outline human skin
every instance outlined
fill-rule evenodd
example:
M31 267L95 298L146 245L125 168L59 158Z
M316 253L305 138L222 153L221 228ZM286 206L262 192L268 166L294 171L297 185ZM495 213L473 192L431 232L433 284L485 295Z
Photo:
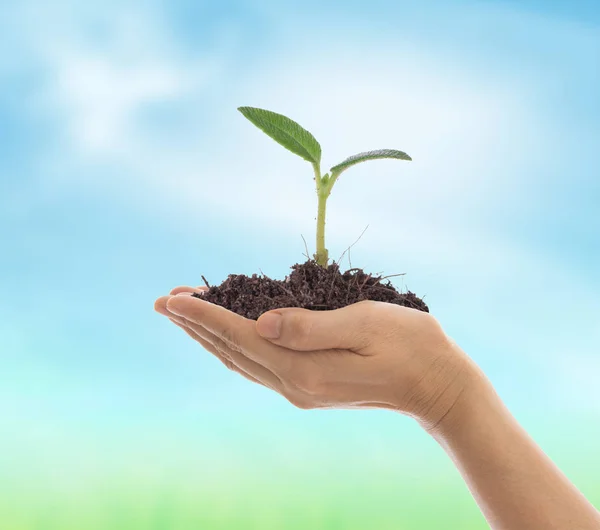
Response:
M443 330L430 314L391 304L367 301L331 311L312 311L294 308L280 309L263 314L256 322L190 295L202 288L179 287L155 301L155 310L166 316L232 370L254 382L271 388L302 409L333 408L385 408L410 416L439 443L456 465L492 529L499 530L600 530L600 514L542 451L512 416L480 369Z

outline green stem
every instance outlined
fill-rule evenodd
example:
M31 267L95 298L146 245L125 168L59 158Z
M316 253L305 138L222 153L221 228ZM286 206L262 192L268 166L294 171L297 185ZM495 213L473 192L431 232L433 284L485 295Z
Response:
M316 262L323 267L327 267L328 263L328 252L325 246L325 228L326 206L326 202L330 192L330 188L327 182L327 174L323 178L320 173L320 168L318 164L314 164L313 167L315 175L316 190L318 198L318 211L317 220L316 243L316 252L314 256Z
M329 178L328 184L329 192L331 192L331 190L336 181L339 176L340 172L336 173L337 172L332 172Z
M318 210L317 221L316 244L316 250L315 259L317 263L323 267L327 267L328 263L328 251L325 247L325 229L326 207L326 203L329 193L330 192L321 189L318 194Z
M319 193L321 189L321 182L322 178L320 172L320 168L317 164L313 164L313 167L315 176L314 180L315 180L316 189L317 193Z

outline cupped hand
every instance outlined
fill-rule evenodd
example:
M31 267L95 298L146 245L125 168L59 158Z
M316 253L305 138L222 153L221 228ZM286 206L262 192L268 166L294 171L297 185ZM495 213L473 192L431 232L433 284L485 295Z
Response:
M436 320L430 314L383 302L364 301L340 309L328 311L314 311L295 308L277 309L264 314L256 321L247 319L221 307L191 296L192 292L202 292L202 288L179 287L155 302L155 310L166 316L232 370L252 381L275 390L301 409L330 408L388 408L414 417L428 430L435 428L450 410L468 383L472 370L472 362L444 332Z

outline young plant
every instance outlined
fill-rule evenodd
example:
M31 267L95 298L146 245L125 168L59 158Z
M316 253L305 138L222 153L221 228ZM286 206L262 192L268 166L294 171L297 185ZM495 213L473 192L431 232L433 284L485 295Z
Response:
M289 118L271 111L250 107L239 107L238 109L247 119L281 145L311 163L313 167L318 199L318 205L315 261L323 267L328 267L328 251L325 246L325 229L326 207L327 200L335 183L342 172L355 165L368 160L387 159L412 160L410 156L399 150L386 149L364 152L351 156L342 162L332 167L328 173L321 175L321 146L311 133Z

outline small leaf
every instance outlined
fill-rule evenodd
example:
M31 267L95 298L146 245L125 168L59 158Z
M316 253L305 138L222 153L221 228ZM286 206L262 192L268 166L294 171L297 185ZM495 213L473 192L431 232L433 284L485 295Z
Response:
M238 109L245 117L269 136L283 146L292 152L300 156L314 165L319 166L321 159L321 146L311 133L306 130L297 123L283 115L270 111L262 109L250 107L239 107Z
M356 164L370 160L383 159L413 160L410 156L401 151L389 149L378 150L365 152L354 155L348 158L341 163L331 168L331 173L337 175L348 168Z

